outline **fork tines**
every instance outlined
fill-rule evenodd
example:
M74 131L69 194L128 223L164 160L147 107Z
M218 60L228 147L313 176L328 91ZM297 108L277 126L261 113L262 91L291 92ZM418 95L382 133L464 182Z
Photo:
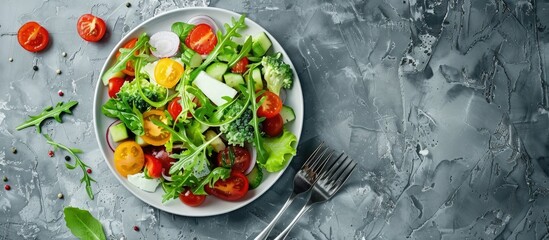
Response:
M328 165L325 171L323 171L319 178L320 182L321 180L327 188L326 190L330 192L339 190L339 189L347 179L353 171L357 165L355 161L354 161L344 153L342 153Z
M319 177L321 172L325 165L332 156L335 151L326 146L325 147L323 141L313 152L302 166L301 171L308 176L305 178L312 183L310 184L314 184Z

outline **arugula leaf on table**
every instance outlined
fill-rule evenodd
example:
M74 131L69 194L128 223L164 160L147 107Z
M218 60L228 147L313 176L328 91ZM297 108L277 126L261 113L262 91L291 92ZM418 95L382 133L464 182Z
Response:
M171 31L178 35L180 39L182 42L185 41L186 37L195 26L195 25L182 22L174 22L171 27Z
M72 170L79 166L82 170L84 175L80 181L81 183L84 182L86 186L86 191L90 199L94 199L93 192L91 186L91 182L97 182L92 178L91 178L86 170L90 167L84 163L78 156L77 154L84 152L80 149L74 148L70 148L62 144L56 142L52 140L50 136L46 134L42 135L46 138L46 142L50 145L54 147L54 151L55 149L60 148L66 151L75 158L75 165L70 165L69 163L65 163L65 166L70 170Z
M130 107L127 102L111 98L102 106L101 110L104 115L108 117L117 118L124 123L126 127L132 131L136 135L140 136L144 134L143 119L141 112L135 108Z
M245 23L245 15L241 15L241 17L236 21L233 17L232 20L233 27L228 24L223 24L226 30L226 34L224 35L218 30L217 36L219 41L215 47L212 51L199 67L196 68L191 74L191 79L194 80L198 74L208 66L211 62L215 60L220 52L227 46L232 46L236 44L232 40L233 37L242 37L237 31L248 27Z
M106 238L101 223L91 215L88 211L84 210L74 207L65 207L63 213L64 211L64 218L67 226L74 236L80 239L85 240L105 240Z
M231 171L232 170L228 168L218 167L214 169L205 177L205 178L201 180L199 184L192 189L193 194L198 195L207 195L204 188L207 184L211 187L220 179L225 180L230 176Z
M39 115L33 116L28 116L31 118L26 121L20 125L16 127L16 130L20 130L28 127L35 126L38 133L41 133L41 125L43 121L49 118L54 118L57 122L62 123L61 114L63 113L72 114L71 108L79 103L76 101L70 101L66 103L62 102L57 103L55 107L50 106L45 108Z
M103 74L102 79L104 85L107 85L109 80L108 78L114 74L121 71L126 67L126 63L131 60L137 57L141 57L141 55L148 55L144 53L148 51L149 37L146 33L142 33L139 37L134 47L127 51L126 50L120 51L120 55L117 59L116 63ZM133 53L139 51L140 54L136 57Z

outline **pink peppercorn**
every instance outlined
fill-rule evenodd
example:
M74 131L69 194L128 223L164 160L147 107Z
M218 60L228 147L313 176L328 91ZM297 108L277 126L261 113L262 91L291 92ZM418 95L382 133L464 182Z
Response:
M63 95L64 97L64 92L60 90L58 91L58 95L62 97Z
M88 168L87 170L86 170L88 174L91 174L92 172L92 170Z
M133 229L135 231L139 231L140 230L138 226L134 226Z
M49 150L48 153L49 156L52 157L54 156L54 152L51 150Z
M6 189L7 191L11 190L11 186L9 185L5 185L4 189L5 187L5 191Z

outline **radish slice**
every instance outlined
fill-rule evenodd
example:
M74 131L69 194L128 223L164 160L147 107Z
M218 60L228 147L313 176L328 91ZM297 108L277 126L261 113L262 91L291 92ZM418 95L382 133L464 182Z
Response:
M110 133L110 127L121 122L120 120L117 120L112 123L111 123L107 129L106 134L106 140L109 147L114 153L115 149L117 147L112 144L111 143L112 140L109 133Z
M166 180L171 182L172 180L171 176L166 175L165 176L164 171L162 171L162 177Z
M245 175L249 174L253 169L256 163L257 156L256 158L257 153L255 147L252 147L254 146L250 144L246 144L245 147L247 148L251 155L251 159L249 168L245 171Z
M205 24L209 25L212 29L215 34L219 28L217 26L214 20L208 16L204 15L197 15L188 20L187 22L190 24L196 25L201 24Z
M162 58L171 57L175 55L179 49L180 42L179 38L175 33L168 31L161 31L152 35L149 42L154 50L151 49L152 54L158 58Z

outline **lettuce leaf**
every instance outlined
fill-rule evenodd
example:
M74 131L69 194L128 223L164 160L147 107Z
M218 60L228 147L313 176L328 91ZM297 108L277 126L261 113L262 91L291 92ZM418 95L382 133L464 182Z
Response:
M263 144L264 148L268 154L268 158L263 166L268 172L277 172L285 168L289 161L291 157L296 155L296 148L294 147L297 143L297 137L292 133L284 128L282 135L278 137L274 138L263 138Z

